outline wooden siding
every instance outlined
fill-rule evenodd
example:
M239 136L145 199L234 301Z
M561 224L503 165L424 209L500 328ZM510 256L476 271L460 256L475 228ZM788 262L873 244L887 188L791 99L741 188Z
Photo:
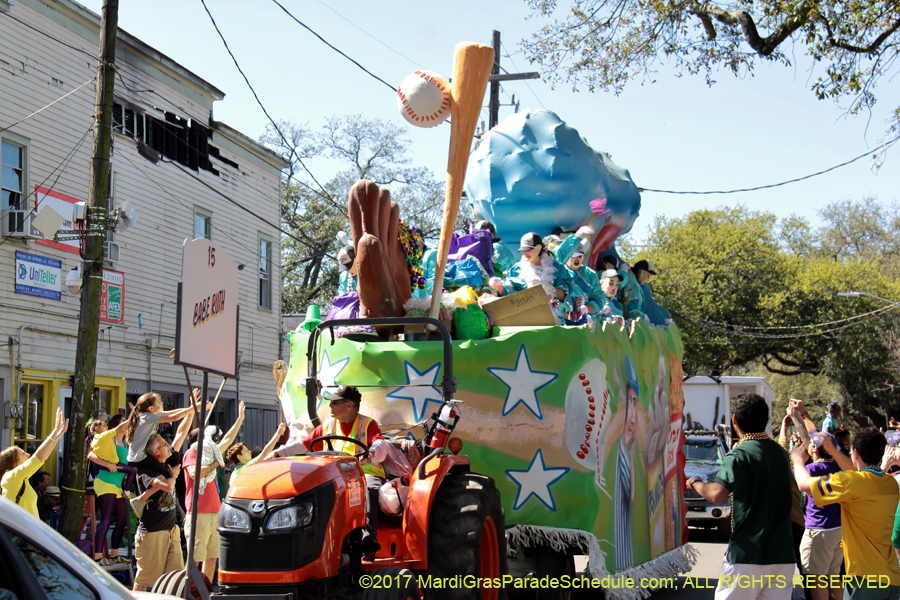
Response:
M155 164L139 155L136 141L116 133L111 164L116 178L115 205L130 200L140 219L131 229L115 234L121 259L109 267L125 273L124 325L102 326L96 374L128 380L127 393L145 393L149 381L169 387L185 385L183 370L173 365L167 351L174 346L176 286L180 278L182 242L193 235L193 213L195 204L212 212L213 238L243 270L239 271L240 295L239 361L241 366L240 398L266 416L255 420L253 440L271 437L277 423L269 417L275 400L271 364L278 359L280 343L280 248L275 243L272 256L272 305L276 310L258 309L258 233L278 241L279 233L211 190L209 186L274 223L279 223L280 160L231 132L213 130L210 145L217 147L223 160L209 157L219 175L162 161ZM80 297L64 289L60 302L15 293L15 251L22 250L62 260L63 276L81 260L77 254L11 238L0 246L0 335L16 337L21 325L21 365L26 368L72 372L74 365ZM0 18L0 128L15 122L94 77L95 61L7 18ZM93 82L43 112L11 128L8 132L28 141L27 182L29 210L34 207L34 189L37 184L80 200L87 200L91 145L90 132L62 172L55 170L88 130L93 112L94 90ZM200 79L171 85L154 77L144 50L129 46L119 37L116 59L121 77L115 81L116 99L163 120L162 109L210 126L212 104L219 96ZM97 45L65 25L67 18L52 18L29 6L31 0L17 1L9 12L18 19L94 56ZM4 398L10 398L9 353L0 354ZM233 398L238 391L234 380L227 382L225 392ZM193 385L200 385L202 375L191 371ZM221 380L213 376L209 383L214 392ZM172 68L164 79L173 80Z

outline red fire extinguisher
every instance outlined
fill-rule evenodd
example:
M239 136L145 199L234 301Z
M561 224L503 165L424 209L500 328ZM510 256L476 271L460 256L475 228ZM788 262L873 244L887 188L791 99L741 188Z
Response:
M449 436L455 426L458 419L458 413L451 404L447 403L442 409L437 421L436 421L430 444L430 448L445 448Z

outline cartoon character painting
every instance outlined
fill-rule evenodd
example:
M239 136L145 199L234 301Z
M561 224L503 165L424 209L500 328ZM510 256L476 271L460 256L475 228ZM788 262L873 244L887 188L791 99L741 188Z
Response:
M637 421L639 385L632 361L627 355L625 359L628 379L625 389L625 398L620 410L624 409L624 428L618 444L615 471L615 567L617 571L627 569L633 565L632 511L635 501L635 444Z

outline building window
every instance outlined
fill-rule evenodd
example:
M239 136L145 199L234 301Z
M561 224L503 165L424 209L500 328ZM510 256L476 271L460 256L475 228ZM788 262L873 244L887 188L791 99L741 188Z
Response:
M0 207L4 210L25 210L23 191L25 187L25 148L3 139L0 143L0 163L2 163L2 171L0 171L0 190L2 190L2 198L0 198Z
M212 239L212 215L210 212L198 207L195 207L194 216L194 239Z
M146 140L145 129L145 115L140 111L118 103L113 103L113 131L120 134L124 135L137 141L142 142Z
M272 309L272 243L269 239L260 238L259 243L259 308Z

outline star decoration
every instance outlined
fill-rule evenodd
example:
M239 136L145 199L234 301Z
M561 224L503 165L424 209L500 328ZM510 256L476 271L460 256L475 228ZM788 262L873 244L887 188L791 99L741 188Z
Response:
M323 353L322 360L317 374L317 378L322 386L322 396L326 393L333 393L339 385L336 382L336 378L349 363L349 356L332 363L328 355L327 349ZM320 399L317 410L320 408L324 400Z
M502 415L507 415L520 403L524 404L537 418L542 420L542 413L537 399L536 392L556 379L558 375L553 373L535 371L531 369L525 346L521 345L514 369L494 368L486 369L510 388L505 400Z
M405 369L407 382L406 386L400 387L388 393L386 397L392 399L406 399L412 402L415 421L421 421L424 417L428 402L442 403L443 399L438 389L434 387L441 365L440 361L423 372L419 372L411 363L405 360Z
M546 469L541 449L538 449L528 469L523 471L506 470L507 476L515 482L519 489L512 509L517 510L533 495L552 511L556 510L555 502L549 489L550 485L564 476L570 469L565 467Z

